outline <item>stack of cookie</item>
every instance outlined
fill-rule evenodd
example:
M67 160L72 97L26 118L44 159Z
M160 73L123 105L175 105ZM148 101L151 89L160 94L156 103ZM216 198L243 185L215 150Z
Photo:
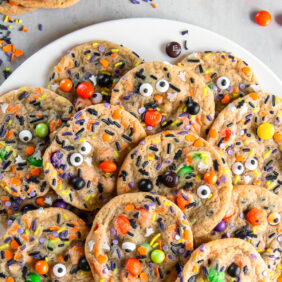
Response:
M61 8L65 8L71 6L80 1L81 0L1 0L0 3L0 13L6 15L15 15L27 13L39 8L50 9Z
M0 97L0 203L1 223L5 230L0 240L0 280L7 281L163 281L209 281L213 282L234 281L281 281L282 203L282 159L282 103L277 95L263 93L250 67L242 60L226 52L201 52L189 54L176 65L160 62L144 62L135 52L109 41L93 41L75 47L67 52L53 69L47 88L23 87Z

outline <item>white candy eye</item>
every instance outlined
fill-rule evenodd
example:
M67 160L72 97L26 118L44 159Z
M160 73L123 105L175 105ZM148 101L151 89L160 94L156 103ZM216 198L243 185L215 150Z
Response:
M268 223L271 225L278 225L280 223L281 219L281 215L277 212L273 212L269 214L268 219Z
M227 89L230 85L230 81L227 77L223 76L218 78L216 83L219 89L223 90Z
M70 157L70 163L74 166L80 166L83 162L83 158L81 154L79 153L73 153Z
M245 167L250 170L255 170L258 166L258 161L254 158L248 158L245 163Z
M59 263L55 265L54 264L53 271L53 272L55 276L60 278L66 275L66 268L64 264Z
M197 190L197 194L200 198L204 199L209 197L211 193L209 186L205 185L202 185L198 187Z
M92 146L87 142L83 142L80 147L79 151L82 155L86 155L90 153L92 148Z
M241 175L244 171L244 167L242 163L240 162L235 162L232 166L232 172L237 175Z
M162 79L158 81L156 85L156 90L163 93L164 92L165 92L169 89L169 85L168 81L164 80L166 79Z
M91 98L92 103L94 104L98 104L102 102L103 98L101 93L97 92L96 94L95 92Z
M126 250L127 251L134 251L136 249L136 245L134 243L130 242L123 242L122 245L122 249Z
M32 133L28 130L23 130L19 133L19 137L21 141L25 143L29 142L32 138Z
M147 97L151 96L153 92L153 86L152 88L151 84L147 83L143 83L140 87L139 91L142 96Z

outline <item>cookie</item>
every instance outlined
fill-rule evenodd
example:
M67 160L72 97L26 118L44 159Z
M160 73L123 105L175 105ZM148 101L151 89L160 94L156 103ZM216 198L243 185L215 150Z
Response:
M0 14L7 15L17 15L26 13L30 12L34 10L33 8L26 8L22 6L19 5L9 4L9 1L7 0L1 0L0 3Z
M190 254L193 247L193 239L191 229L187 220L182 212L175 204L163 197L154 195L147 193L135 193L117 196L104 206L100 210L94 220L92 229L87 237L85 245L85 253L94 277L94 281L175 281L179 272Z
M281 196L282 194L282 160L281 156L282 146L282 124L281 120L282 108L282 103L280 98L271 94L261 94L253 93L236 100L228 105L218 116L214 122L209 132L208 142L217 147L226 158L226 161L232 171L234 185L247 185L249 184L263 186Z
M25 7L30 8L46 8L50 9L59 8L65 8L73 5L80 1L81 0L14 0L15 2Z
M215 282L234 281L255 282L253 281L264 282L272 281L269 277L269 272L266 265L258 253L252 245L244 241L245 240L231 238L229 239L216 240L202 245L192 253L190 258L184 267L181 278L176 280L176 282L184 281L191 282L206 281Z
M281 258L282 226L281 218L282 214L282 199L264 188L259 186L245 185L240 186L235 186L233 190L231 201L225 216L221 222L215 227L214 231L200 241L210 241L222 238L230 237L234 237L246 240L253 245L260 254L271 271L271 280L276 281L279 276L279 271L281 275L280 262Z
M89 281L93 281L92 275L84 254L84 242L88 233L88 229L84 221L79 218L70 211L58 208L40 208L40 209L28 212L20 217L8 228L6 233L0 240L1 259L0 266L0 277L6 281Z
M114 195L115 191L116 178L118 169L127 153L136 143L145 137L144 129L137 119L124 110L122 106L112 106L109 104L99 104L78 112L70 122L62 129L57 134L55 139L45 153L43 159L45 177L49 184L64 201L78 208L85 210L93 210L100 207Z
M152 192L164 195L176 203L183 211L191 223L194 236L202 236L213 229L216 225L223 217L230 201L232 191L230 170L224 164L220 156L214 148L204 140L196 135L190 134L186 131L169 131L153 135L148 137L129 153L125 159L119 173L117 184L117 194L137 192L137 191Z
M93 104L97 104L103 101L109 101L112 87L115 85L122 75L142 62L138 55L129 49L112 42L99 40L81 44L66 52L66 53L55 67L50 79L48 88L65 97L74 102L75 106L77 110L84 108Z
M96 210L92 212L84 211L77 209L63 201L52 189L46 194L43 196L31 198L25 198L15 197L11 195L7 192L1 188L0 193L0 236L4 231L4 229L11 225L15 221L23 214L29 211L37 209L41 207L45 208L52 207L57 207L70 210L86 222L87 226L91 228L95 215L97 212Z
M214 115L214 103L212 91L205 85L203 78L184 68L179 67L160 62L149 62L141 65L128 72L124 77L123 76L112 91L111 100L111 104L121 104L128 111L143 123L147 134L154 134L163 130L176 129L183 129L193 131L203 136L207 128L211 125Z
M215 52L207 51L205 52L198 52L190 54L183 59L180 64L202 76L209 88L213 90L215 102L215 108L218 113L229 103L237 98L253 92L259 92L261 89L255 77L254 73L247 63L239 58L228 52Z
M42 170L42 156L50 140L54 135L56 130L66 123L73 113L73 107L71 103L64 98L44 88L28 87L22 87L22 88L0 96L0 163L1 167L0 172L0 188L5 190L16 197L20 197L31 198L37 196L41 196L47 193L49 189Z

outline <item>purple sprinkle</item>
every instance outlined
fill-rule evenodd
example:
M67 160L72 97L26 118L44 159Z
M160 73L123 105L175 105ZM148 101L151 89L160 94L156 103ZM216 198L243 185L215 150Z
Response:
M140 114L143 114L146 110L146 108L144 107L140 107L138 110L139 115Z
M246 85L244 84L240 84L239 87L241 89L245 89L246 87Z
M99 46L99 52L104 52L105 48L103 46Z
M85 75L85 80L87 80L91 75L90 71L89 73L88 71Z
M94 62L95 58L95 55L94 55L90 58L89 62L92 62L90 63Z
M63 161L63 153L62 153L59 151L52 153L51 158L51 164L54 166L52 167L59 168Z
M163 251L167 252L169 249L170 248L166 245L163 246Z
M171 261L173 258L173 256L169 254L168 257Z
M174 211L174 210L172 206L170 206L170 210L173 215Z
M205 252L206 250L206 248L204 244L201 244L199 248L201 252Z
M114 239L116 240L113 240L113 244L116 245L118 245L118 240Z
M207 276L208 275L208 271L206 267L204 266L203 265L202 270L204 275Z
M156 170L160 170L160 169L162 165L162 164L163 163L159 162L156 167Z
M243 219L245 217L244 213L240 213L239 217Z
M24 231L23 228L19 227L21 228L18 228L17 232L19 233L17 234L23 234Z
M11 206L11 202L10 201L6 201L5 204L5 206L10 207Z
M74 117L76 119L78 119L82 114L82 112L80 110L79 113L78 111Z
M226 182L226 180L227 180L225 176L222 176L220 180L222 181L220 182Z
M117 248L118 259L119 258L120 260L122 256L121 255L119 248Z
M254 254L250 254L250 255L253 259L257 259L257 256Z
M32 231L35 231L36 229L36 220L33 220L32 225Z
M9 237L5 239L4 242L5 244L12 240L12 237Z
M39 243L42 244L45 242L45 239L42 237L39 238Z
M105 108L110 108L111 105L108 103L104 103Z
M135 185L134 182L131 182L128 184L130 188L134 188Z
M188 134L188 131L181 131L177 133L180 135L184 135Z
M144 145L145 144L145 140L144 139L139 142L140 145Z
M147 129L148 130L150 131L154 129L153 128L152 126L148 126Z

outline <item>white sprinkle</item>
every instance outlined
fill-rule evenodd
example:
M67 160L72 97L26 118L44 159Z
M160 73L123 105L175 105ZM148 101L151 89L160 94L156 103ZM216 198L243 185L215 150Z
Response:
M152 228L146 228L146 232L145 237L148 237L155 232L153 230Z
M185 75L186 77L186 72L179 72L178 76L182 81L186 82L186 78Z
M58 87L59 89L59 84L52 84L50 87L50 88L52 91L56 91L57 89Z
M44 208L43 207L39 207L41 208L37 209L37 212L40 213L44 213Z
M123 243L122 244L122 249L127 250L134 251L136 249L136 245L134 243L130 242L125 242Z
M245 184L249 184L251 181L251 177L247 175L245 176L244 177L244 182Z
M89 79L93 84L95 87L97 83L97 76L93 75L92 74L89 78Z
M26 163L26 162L19 154L15 159L16 163L15 161L16 164L22 163Z
M34 159L38 160L42 160L41 153L41 151L39 150L37 151L33 154Z
M177 95L176 91L175 93L172 93L168 92L167 95L167 97L171 102L175 100Z
M104 250L106 250L110 251L110 247L108 243L106 241L102 246L103 251Z
M3 103L5 104L1 104L1 109L3 113L7 113L6 112L8 105L7 103Z
M92 157L86 157L84 161L86 162L88 166L92 167Z
M258 84L254 84L250 85L251 89L252 87L254 91L257 92L261 92L262 90L261 86Z
M181 238L179 234L176 234L175 236L175 240L180 240L180 238Z
M51 197L47 197L44 199L44 203L46 203L48 205L52 205L52 198Z
M92 252L93 250L94 245L94 241L92 240L88 242L89 251Z
M230 103L228 105L228 109L232 111L235 111L236 109L236 107Z
M198 53L196 52L194 52L190 54L186 57L189 58L198 57Z
M240 115L242 115L248 112L248 108L245 104L241 109L240 111Z
M206 170L208 168L208 164L202 163L204 162L199 162L198 164L198 168L200 172Z

